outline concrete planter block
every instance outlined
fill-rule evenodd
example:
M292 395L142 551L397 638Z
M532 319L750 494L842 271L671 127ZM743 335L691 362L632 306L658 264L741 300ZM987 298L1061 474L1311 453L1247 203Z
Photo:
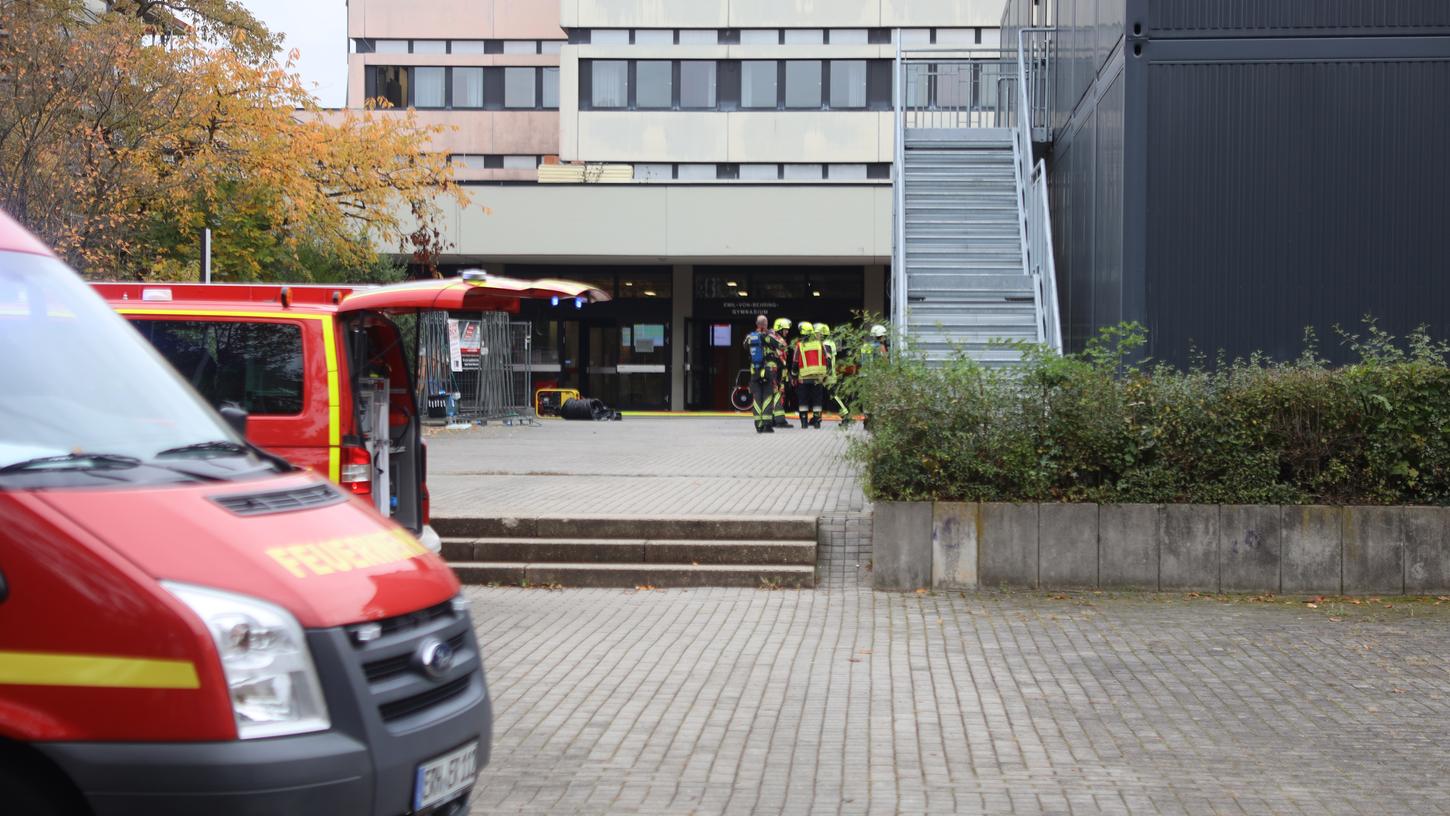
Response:
M984 503L980 507L981 520L979 539L979 580L983 587L1007 586L1034 589L1038 587L1039 543L1039 504L1023 504Z
M1280 509L1283 527L1281 582L1281 591L1285 593L1340 593L1342 589L1342 530L1341 513L1337 508L1321 506L1287 506Z
M1042 504L1039 509L1039 582L1042 587L1053 588L1083 587L1094 588L1098 586L1099 574L1099 507L1095 504Z
M1276 593L1280 591L1282 528L1280 509L1275 506L1225 505L1220 507L1219 569L1221 590L1225 592L1261 592Z
M1162 508L1158 505L1102 505L1099 511L1099 585L1103 588L1157 591L1159 575L1159 551L1158 524Z
M940 588L976 588L978 584L978 544L980 517L980 506L975 503L938 502L933 506L932 533L932 586Z
M1219 535L1219 508L1215 505L1165 505L1159 519L1160 573L1160 590L1165 591L1199 591L1216 592L1219 588L1218 553Z
M873 589L888 591L909 591L930 587L932 576L932 520L933 506L931 502L877 502L873 511Z
M1403 509L1398 507L1347 507L1342 510L1342 542L1343 550L1342 591L1346 594L1404 594L1404 556L1405 542Z
M1405 557L1405 592L1409 594L1437 594L1450 592L1450 527L1446 524L1450 516L1450 509L1431 507L1408 507L1404 509Z

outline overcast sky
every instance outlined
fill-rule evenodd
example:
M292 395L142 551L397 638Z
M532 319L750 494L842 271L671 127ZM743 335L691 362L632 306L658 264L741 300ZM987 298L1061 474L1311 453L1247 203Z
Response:
M345 0L243 0L243 4L271 30L286 35L286 49L280 56L285 58L286 50L294 49L301 51L296 67L308 87L324 107L342 107L345 103L348 42L346 35L346 19L347 9Z

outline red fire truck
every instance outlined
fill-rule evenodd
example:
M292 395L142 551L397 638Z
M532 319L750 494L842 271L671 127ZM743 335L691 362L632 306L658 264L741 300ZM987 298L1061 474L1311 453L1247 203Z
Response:
M491 702L467 603L451 570L415 537L330 481L245 442L238 410L227 421L45 247L0 212L0 482L0 813L80 816L191 814L462 814L478 770L489 761ZM265 407L305 414L320 404L321 468L339 477L349 441L333 418L356 404L341 356L396 363L365 319L342 342L255 374L243 394ZM295 334L334 325L316 316L295 319L233 300L224 309L264 314L252 341L294 344ZM300 364L305 384L289 390ZM136 306L160 310L138 292Z
M523 298L609 299L607 295L584 284L558 280L524 281L471 273L465 277L368 288L275 285L96 283L94 288L147 339L213 407L235 406L248 413L247 438L258 446L325 475L355 494L369 497L380 512L413 531L436 553L439 540L430 528L425 445L414 383L406 361L413 352L390 316L432 310L517 312Z

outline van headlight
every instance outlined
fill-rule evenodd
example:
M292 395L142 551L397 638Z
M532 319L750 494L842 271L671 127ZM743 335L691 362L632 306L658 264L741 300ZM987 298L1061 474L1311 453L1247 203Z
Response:
M330 723L318 676L302 629L295 617L279 606L257 599L220 590L164 581L163 586L201 618L212 637L221 660L240 739L253 739L328 730Z

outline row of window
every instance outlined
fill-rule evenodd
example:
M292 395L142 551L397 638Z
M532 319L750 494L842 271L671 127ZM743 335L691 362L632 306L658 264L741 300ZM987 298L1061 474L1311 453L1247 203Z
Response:
M580 64L580 109L591 110L890 110L892 102L892 62L888 60L582 60Z
M367 66L365 72L365 94L368 99L384 98L395 107L412 107L421 109L542 110L557 110L559 106L559 69L554 67L493 67Z
M893 44L894 29L882 28L851 29L577 29L569 33L569 44L620 45L835 45ZM923 28L902 30L902 44L909 46L936 45L958 47L969 47L983 44L983 28Z
M559 54L565 40L408 40L358 38L353 41L356 53L444 55L449 54Z
M449 162L464 169L475 170L498 169L511 170L535 170L542 162L543 156L535 155L473 154L450 154Z
M886 163L868 164L717 164L705 163L651 164L634 164L634 179L641 181L679 180L684 181L727 180L758 181L784 180L799 181L842 180L848 181L889 180L891 176L891 165Z

